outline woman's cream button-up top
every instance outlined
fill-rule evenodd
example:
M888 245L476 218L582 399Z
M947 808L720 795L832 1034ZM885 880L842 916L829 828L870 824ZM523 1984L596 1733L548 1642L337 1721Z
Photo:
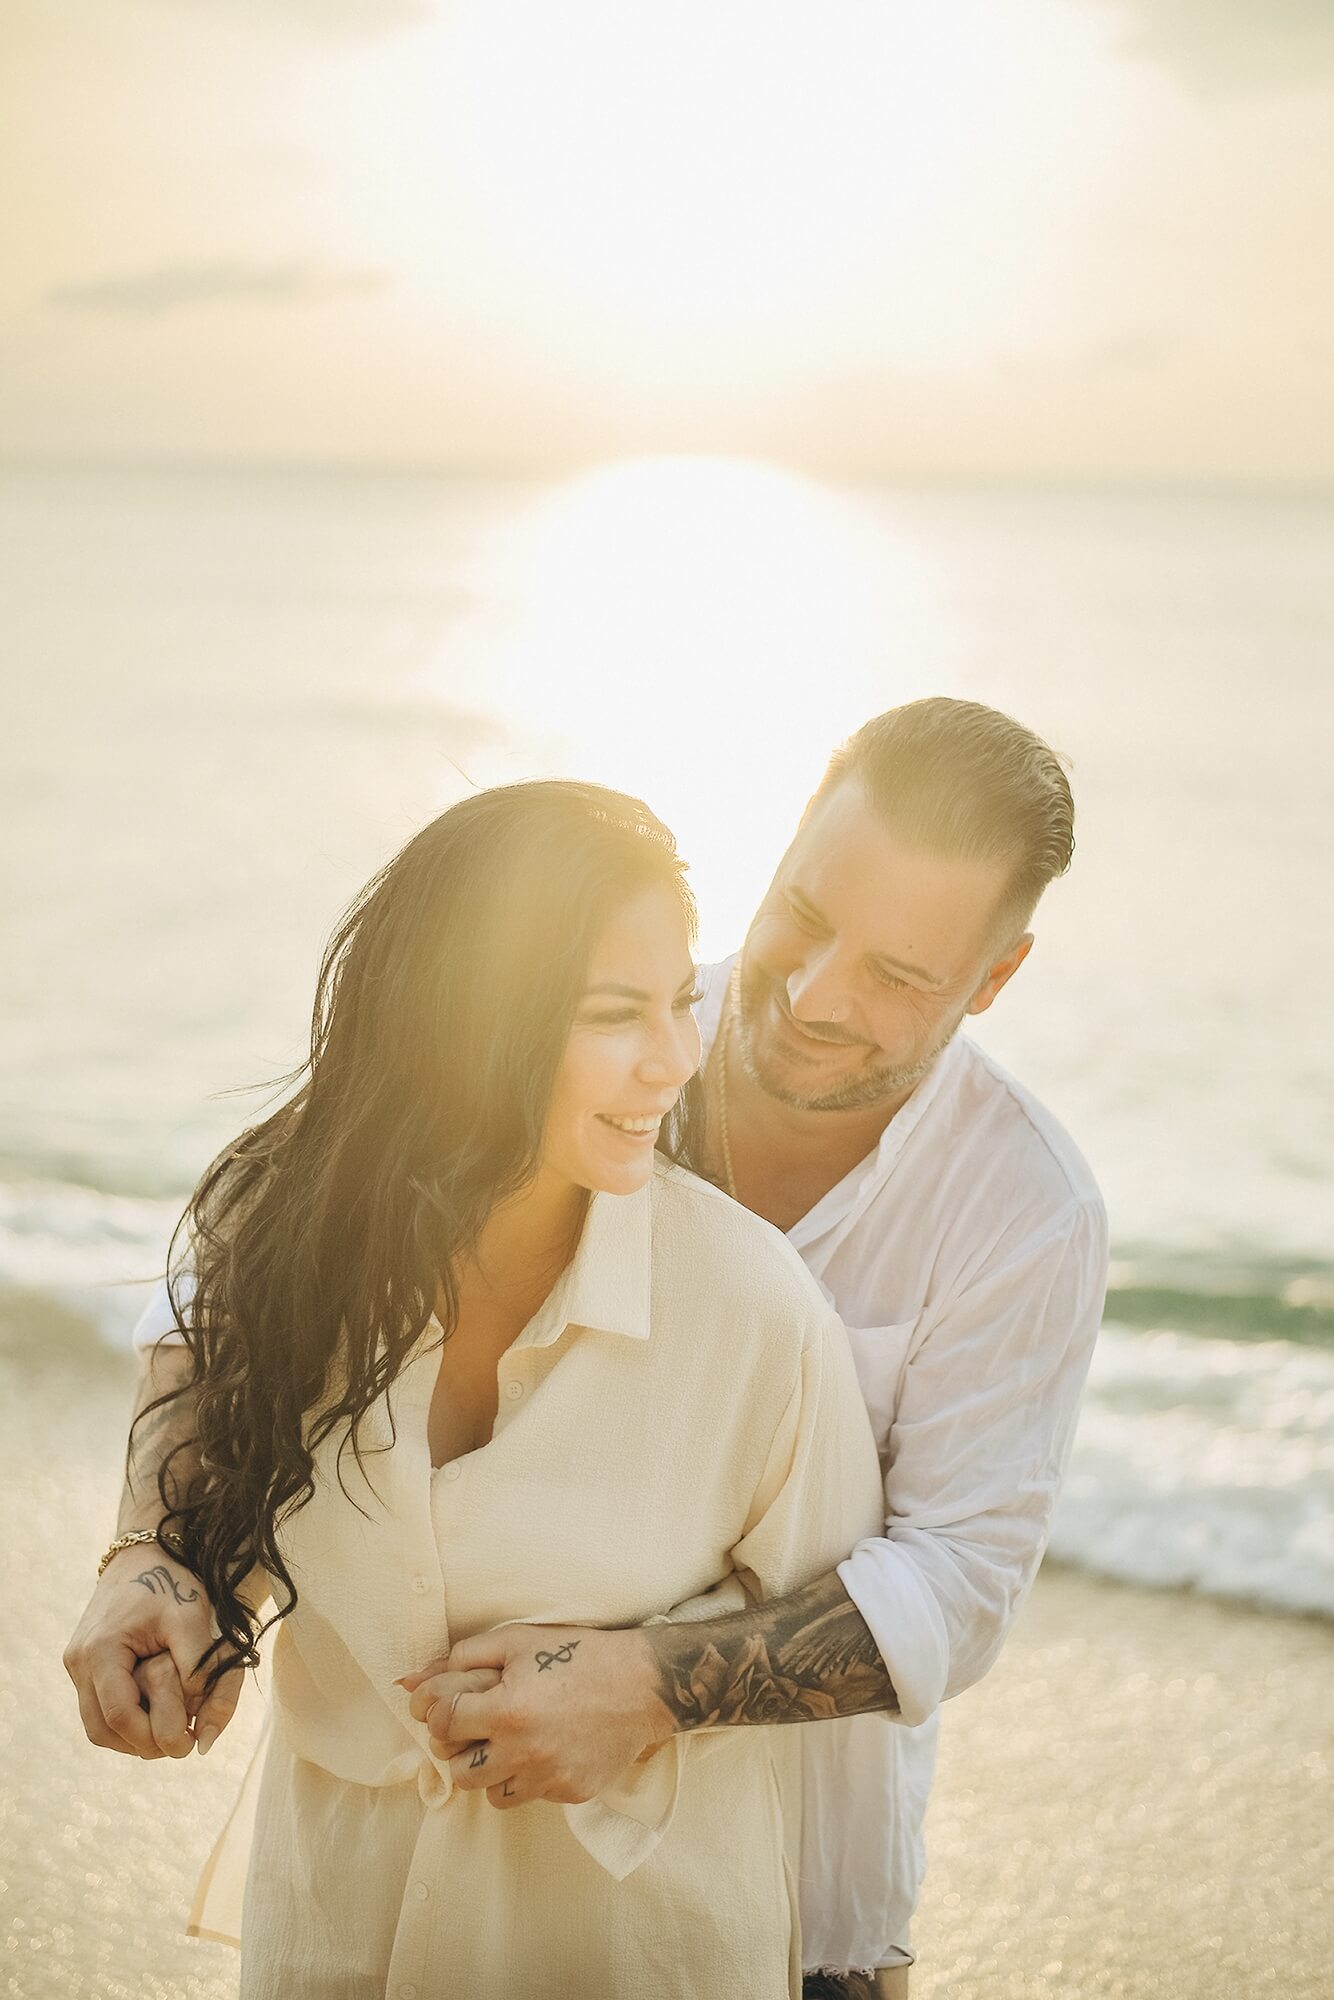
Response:
M487 1445L432 1472L426 1424L439 1366L439 1329L433 1323L359 1429L360 1461L336 1432L315 1453L315 1496L279 1530L299 1599L273 1641L270 1721L293 1754L360 1788L414 1784L428 1811L449 1810L452 1783L396 1679L446 1652L456 1640L508 1621L630 1626L660 1617L705 1616L795 1588L830 1569L881 1522L880 1469L842 1325L780 1233L691 1175L659 1162L647 1187L632 1196L594 1195L575 1259L501 1362L498 1417ZM594 1801L562 1808L569 1835L613 1877L622 1879L652 1855L707 1735L678 1736L632 1767ZM197 1934L236 1938L262 1750L201 1879L189 1928ZM743 1866L726 1841L711 1865Z

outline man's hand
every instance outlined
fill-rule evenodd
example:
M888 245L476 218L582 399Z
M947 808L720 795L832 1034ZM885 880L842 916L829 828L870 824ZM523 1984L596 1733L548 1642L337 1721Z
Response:
M414 1719L428 1723L436 1755L449 1760L454 1782L464 1790L485 1789L492 1804L502 1809L539 1799L576 1804L592 1798L646 1751L675 1732L673 1722L658 1693L660 1674L651 1646L641 1631L513 1624L458 1643L445 1658L403 1678Z
M575 1804L593 1797L647 1750L680 1731L804 1722L877 1711L896 1713L898 1698L874 1638L834 1571L789 1596L707 1620L681 1616L626 1630L512 1624L458 1643L447 1657L403 1678L414 1717L432 1729L435 1754L449 1760L455 1782L465 1789L486 1789L491 1802L502 1807L543 1799ZM474 1676L501 1677L498 1685L479 1691Z
M198 1744L202 1755L230 1721L239 1697L244 1672L239 1667L223 1677L203 1701L204 1674L195 1665L218 1631L201 1586L191 1572L149 1543L121 1551L107 1566L64 1653L62 1661L76 1689L85 1733L94 1745L149 1760L163 1756L184 1757Z

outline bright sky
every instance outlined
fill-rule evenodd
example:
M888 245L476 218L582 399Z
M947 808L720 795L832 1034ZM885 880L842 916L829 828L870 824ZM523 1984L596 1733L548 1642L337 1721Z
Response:
M595 0L6 0L0 39L0 451L25 456L195 456L539 468L629 451L766 453L812 471L895 475L1328 481L1334 469L1334 5L1321 0L787 0L682 0L657 8Z

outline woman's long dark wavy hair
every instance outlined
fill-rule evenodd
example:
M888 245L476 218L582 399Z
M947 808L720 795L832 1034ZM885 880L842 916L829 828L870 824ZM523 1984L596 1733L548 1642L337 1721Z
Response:
M289 1615L298 1598L275 1534L280 1520L313 1496L312 1452L341 1424L360 1464L358 1423L397 1374L437 1309L447 1338L457 1319L456 1262L474 1245L495 1202L524 1187L537 1168L552 1089L598 937L626 899L657 885L676 893L694 939L695 908L672 837L639 800L587 784L552 780L499 787L471 797L434 819L368 884L341 920L321 962L307 1062L286 1081L300 1085L284 1105L225 1148L200 1180L173 1238L168 1291L192 1364L191 1378L140 1413L194 1392L196 1438L178 1445L159 1468L163 1544L183 1559L205 1588L221 1633L201 1658L209 1688L228 1668L257 1661L258 1622L240 1592L260 1564L288 1595L275 1620ZM659 1144L673 1159L687 1154L697 1101L689 1087ZM188 1483L171 1477L172 1459L194 1446L199 1466Z

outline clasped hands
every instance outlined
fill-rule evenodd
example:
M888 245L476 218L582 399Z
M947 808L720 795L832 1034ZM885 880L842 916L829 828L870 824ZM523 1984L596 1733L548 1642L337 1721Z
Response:
M673 1732L672 1717L658 1694L654 1654L642 1631L511 1624L457 1643L449 1653L397 1682L410 1693L410 1714L428 1727L433 1755L448 1763L454 1783L463 1790L484 1790L492 1804L501 1810L540 1799L567 1804L591 1800L633 1762Z

